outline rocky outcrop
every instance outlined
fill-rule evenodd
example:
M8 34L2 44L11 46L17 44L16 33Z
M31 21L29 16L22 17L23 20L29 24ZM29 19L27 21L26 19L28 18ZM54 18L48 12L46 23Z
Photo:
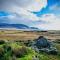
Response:
M39 38L34 41L34 43L32 43L32 47L35 51L39 52L40 51L45 52L49 54L55 54L53 55L57 54L57 49L54 47L53 46L52 42L49 42L48 39L42 36L39 37Z

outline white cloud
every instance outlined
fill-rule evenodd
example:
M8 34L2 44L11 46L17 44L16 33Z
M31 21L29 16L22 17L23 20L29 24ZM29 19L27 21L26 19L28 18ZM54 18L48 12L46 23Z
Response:
M43 8L47 6L47 0L34 0L34 2L30 5L29 5L26 7L24 8L30 11L39 11Z
M23 17L21 18L26 18L28 20L32 20L32 21L36 20L40 20L39 19L35 14L31 13L23 8L17 7L19 6L14 6L14 9L12 6L12 12L19 14L21 16Z
M56 16L55 14L45 14L41 17L40 18L41 20L46 22L48 23L43 24L45 23L40 24L36 24L35 26L42 29L47 30L60 30L60 16Z
M25 18L29 20L32 20L32 21L39 20L39 18L35 14L32 13L31 12L35 12L36 11L37 12L37 11L40 11L43 8L47 6L47 0L19 0L19 1L18 0L0 0L0 10L9 11L10 12L16 13L22 16L22 18ZM32 11L30 12L30 11Z
M9 15L5 17L4 15L4 19L7 18L9 18L6 20L9 20L8 23L16 23L20 24L18 23L22 24L20 23L25 24L31 26L37 27L44 30L60 30L60 16L58 14L57 16L54 14L45 14L40 17L39 16L39 21L43 21L39 23L38 22L32 23L32 21L31 20L27 20L26 16L24 19L22 16L19 15L18 17L16 14L11 14L13 15ZM5 22L6 22L6 21L5 20ZM44 24L44 22L45 22L45 23Z

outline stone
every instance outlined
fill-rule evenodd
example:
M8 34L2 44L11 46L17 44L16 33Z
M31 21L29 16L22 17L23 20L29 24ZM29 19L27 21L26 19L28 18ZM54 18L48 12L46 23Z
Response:
M50 47L50 44L46 38L42 36L41 36L37 39L36 44L36 46L39 48L43 48Z

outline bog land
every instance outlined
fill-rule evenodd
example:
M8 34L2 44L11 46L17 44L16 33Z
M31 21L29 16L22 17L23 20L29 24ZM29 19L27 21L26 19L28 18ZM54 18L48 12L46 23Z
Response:
M32 40L36 39L40 36L45 36L47 39L52 40L59 40L60 38L60 31L27 31L15 30L0 30L0 40Z

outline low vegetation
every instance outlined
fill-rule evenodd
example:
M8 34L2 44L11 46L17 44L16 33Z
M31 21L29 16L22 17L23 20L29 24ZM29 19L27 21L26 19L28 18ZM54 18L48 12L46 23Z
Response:
M55 46L58 50L58 54L56 55L48 54L44 52L39 52L39 53L34 51L31 47L27 46L22 43L18 42L6 42L8 43L5 42L3 43L1 43L0 46L0 60L31 60L35 59L40 60L60 60L60 44L56 43L55 42ZM3 41L2 40L2 42L3 42Z
M9 43L0 44L0 60L25 60L23 59L27 60L31 60L33 55L35 55L35 51L30 48L31 47L21 46L19 43L18 45L15 41L14 43L8 42Z
M25 32L21 31L23 32L17 31L0 31L0 60L60 60L60 36L58 33L57 36L54 32L53 34L48 32ZM50 53L48 53L47 54L47 50L50 46L48 42L45 40L44 41L43 39L43 43L39 43L42 42L42 40L39 40L40 39L39 37L38 41L37 43L36 40L33 39L37 39L40 35L41 37L41 35L46 37L48 39L52 41L53 40L54 40L53 43L54 48L58 49L57 50L57 55L56 52L53 51L54 54ZM43 48L43 47L47 49L46 50L42 49L44 50L43 53L40 49L40 51L37 49ZM37 46L39 48L36 49ZM49 46L47 46L48 44ZM50 52L52 52L51 50ZM49 52L49 49L48 51Z

